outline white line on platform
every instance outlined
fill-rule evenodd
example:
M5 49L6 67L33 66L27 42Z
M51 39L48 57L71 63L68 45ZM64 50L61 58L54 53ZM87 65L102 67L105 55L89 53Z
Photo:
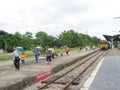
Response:
M93 71L91 75L85 83L84 82L83 88L79 89L82 90L89 90L90 86L92 83L99 69L103 62L104 58L102 58L100 62L98 64L94 71Z

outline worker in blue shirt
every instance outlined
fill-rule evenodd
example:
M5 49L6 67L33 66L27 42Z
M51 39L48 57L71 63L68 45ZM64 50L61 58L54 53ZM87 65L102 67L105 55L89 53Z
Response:
M37 47L35 47L33 52L34 52L36 63L38 63L38 61L39 51Z

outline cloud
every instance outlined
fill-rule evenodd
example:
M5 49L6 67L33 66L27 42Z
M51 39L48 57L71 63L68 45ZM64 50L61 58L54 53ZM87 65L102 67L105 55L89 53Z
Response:
M93 0L0 0L1 1L0 6L0 29L2 29L10 33L14 33L17 31L24 33L27 31L29 31L35 34L37 32L42 30L43 31L47 32L48 34L55 35L59 35L62 31L66 30L73 29L80 32L84 32L88 31L88 34L93 35L97 35L96 32L99 33L100 37L102 36L101 34L110 32L115 31L115 29L119 30L119 26L120 20L113 20L114 17L120 16L119 9L120 8L118 0Z

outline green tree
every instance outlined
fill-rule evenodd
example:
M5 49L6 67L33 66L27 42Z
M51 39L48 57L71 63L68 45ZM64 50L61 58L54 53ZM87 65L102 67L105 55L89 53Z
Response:
M47 37L47 33L46 33L42 31L38 32L36 34L36 41L38 46L43 46L43 48L45 44L44 44Z
M37 41L36 45L44 47L48 46L52 46L53 45L54 37L47 34L46 32L40 31L41 32L37 32L36 35L36 43Z
M80 45L79 38L79 34L73 30L68 30L70 31L65 31L60 34L59 39L59 43L61 46L65 46L66 45L71 47L75 47Z
M18 32L14 32L16 33L13 35L14 46L21 46L22 35L17 31Z
M98 40L100 39L93 37L95 38L91 38L89 35L76 32L73 30L70 30L62 32L59 36L58 41L59 46L65 46L66 45L72 47L80 47L91 46L100 41Z
M26 33L22 35L21 44L21 46L23 46L25 50L31 50L33 47L33 41L32 37L33 39L32 34L31 32L26 32Z
M90 38L92 39L94 45L97 46L98 46L101 39L95 36Z
M6 32L2 30L0 30L0 48L1 48L6 51L7 51L7 47L8 41L10 34L9 34Z
M76 32L74 31L76 30L70 30L62 32L58 37L54 37L50 35L49 35L45 32L41 31L36 33L36 38L33 38L32 34L31 32L27 32L24 34L23 35L18 32L17 32L14 34L10 34L2 30L0 30L0 48L4 48L2 49L9 51L7 52L11 52L12 51L12 47L15 46L22 46L25 50L29 50L33 49L34 46L42 46L42 47L44 51L45 47L54 47L52 46L61 47L67 45L71 47L80 47L91 46L95 45L95 46L99 45L99 43L100 39L96 37L91 37L88 35Z

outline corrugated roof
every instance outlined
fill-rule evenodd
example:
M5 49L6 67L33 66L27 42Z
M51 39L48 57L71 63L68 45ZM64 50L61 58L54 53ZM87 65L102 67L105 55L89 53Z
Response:
M115 35L111 36L113 35L102 35L104 36L106 40L111 41L113 38L113 41L120 41L120 34Z

